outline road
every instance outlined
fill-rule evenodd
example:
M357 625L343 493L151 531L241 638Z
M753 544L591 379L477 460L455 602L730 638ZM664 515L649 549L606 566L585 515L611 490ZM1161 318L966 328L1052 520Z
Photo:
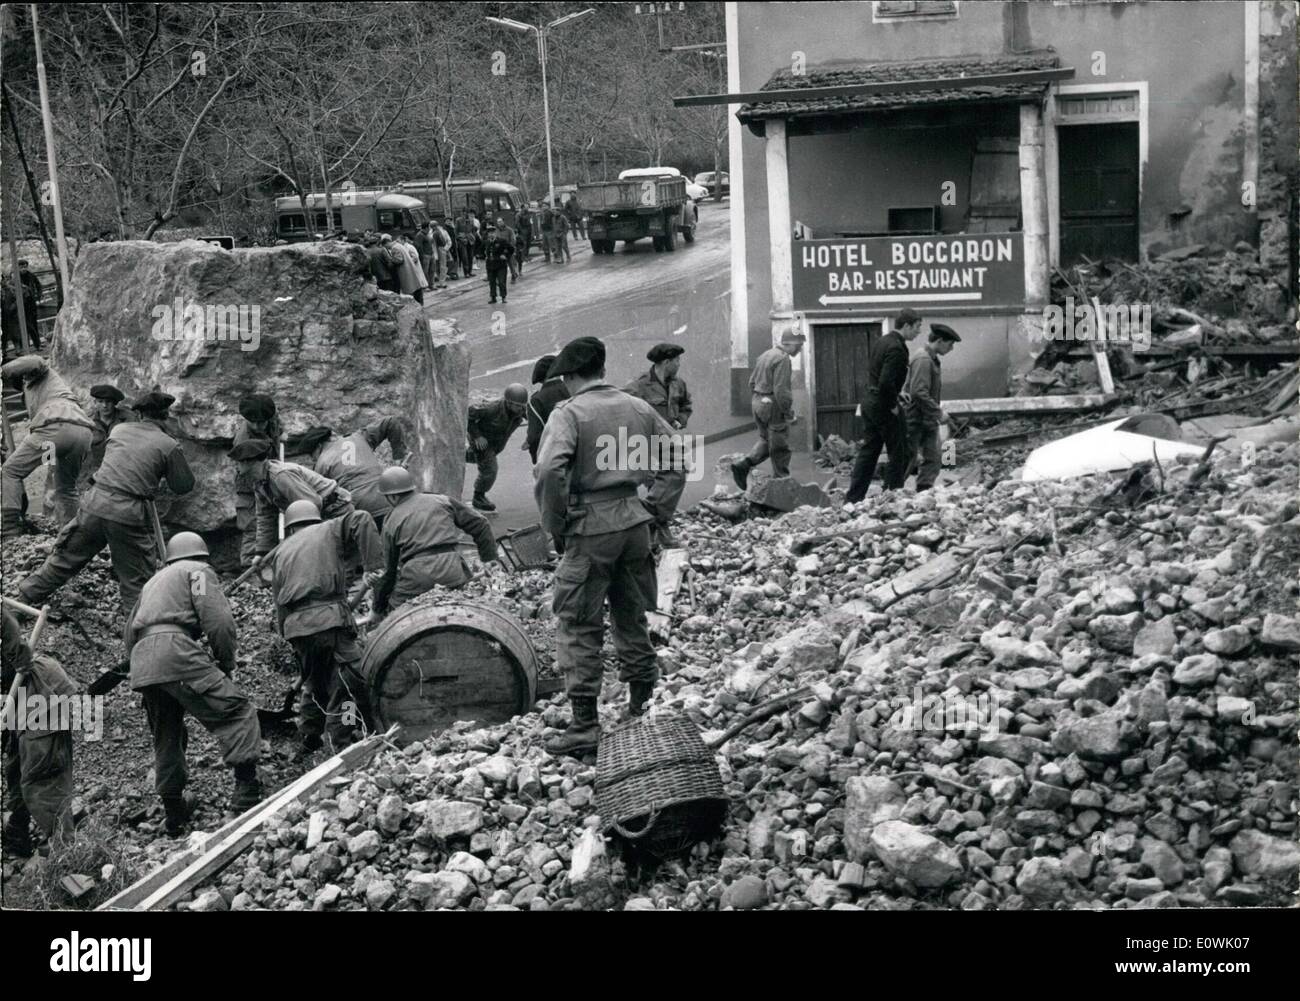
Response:
M729 277L729 220L727 203L701 206L696 242L689 245L679 242L675 253L655 253L648 240L610 255L592 255L588 241L570 239L572 263L548 265L536 249L518 282L511 285L507 304L490 305L481 262L477 263L473 279L455 282L426 302L437 312L456 321L472 346L470 392L498 392L511 382L528 383L534 361L578 336L598 336L607 347L607 378L620 387L650 366L644 354L660 340L681 343L686 349L680 373L690 387L695 409L688 431L709 435L745 421L730 416ZM520 429L500 457L500 477L490 496L499 510L494 522L497 533L538 522L532 491L532 471ZM711 468L705 470L707 483L691 483L684 501L688 503L712 490ZM463 497L469 501L476 469L468 466Z

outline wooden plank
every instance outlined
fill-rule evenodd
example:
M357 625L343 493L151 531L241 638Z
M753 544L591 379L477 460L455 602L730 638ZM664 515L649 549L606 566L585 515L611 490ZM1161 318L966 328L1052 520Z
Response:
M1265 407L1267 413L1275 414L1287 408L1300 392L1300 374L1296 374L1290 379Z
M962 400L945 400L943 406L945 411L951 415L979 415L1084 411L1095 410L1109 405L1115 401L1102 394L1072 394L1068 395L1028 397L987 398Z
M1090 346L1098 371L1100 385L1103 393L1110 395L1115 392L1114 380L1110 369L1107 355L1103 345L1107 339L1104 320L1104 314L1097 296L1091 299L1097 321L1097 337L1092 341Z
M658 593L656 607L659 612L666 614L671 613L673 603L680 587L684 571L689 565L689 557L686 549L668 549L663 552L656 568L658 585Z
M308 796L336 775L353 770L368 761L398 729L394 727L384 734L376 734L343 750L222 828L206 841L204 850L184 854L99 906L96 910L162 910L175 903L207 878L227 865L251 844L264 824L295 800Z
M948 551L868 592L867 597L878 609L882 610L913 593L925 589L932 584L956 573L969 558L971 554Z

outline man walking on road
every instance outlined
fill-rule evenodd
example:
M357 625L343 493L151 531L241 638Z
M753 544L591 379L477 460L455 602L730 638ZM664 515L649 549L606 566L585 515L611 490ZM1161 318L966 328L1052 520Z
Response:
M255 706L233 682L236 659L236 626L231 608L209 561L209 551L203 539L193 532L180 532L167 543L166 564L145 585L128 619L124 645L130 658L130 686L142 695L153 742L155 789L164 805L166 834L175 837L184 833L194 804L183 795L187 777L185 715L193 716L215 737L224 763L233 769L235 788L231 808L239 814L260 803L263 790L256 770L260 755L261 733Z
M889 450L889 466L883 485L887 491L903 486L910 463L910 453L904 408L911 402L904 389L907 380L909 359L907 344L920 334L922 318L910 308L903 308L894 322L894 329L878 342L868 361L867 384L861 406L865 434L858 451L845 501L853 504L864 499L873 476L882 448Z
M912 402L904 409L909 433L909 450L915 463L919 460L915 491L921 492L933 486L937 479L942 463L939 439L939 426L947 423L947 417L941 407L941 357L951 351L962 338L947 324L931 324L927 348L910 363L907 390Z
M551 264L554 238L554 225L555 213L548 204L542 206L538 214L542 245L546 263Z
M498 456L503 450L514 432L524 421L528 403L528 391L522 384L510 384L501 398L490 403L472 405L469 409L467 428L468 440L467 461L477 464L478 472L474 486L472 506L479 511L496 511L496 506L486 497L498 476Z
M504 223L503 219L498 219L496 229L490 234L486 254L486 264L490 289L490 303L497 303L498 293L502 303L507 302L507 275L509 271L509 262L514 253L514 234Z
M571 263L571 257L568 241L569 222L563 211L557 210L553 215L553 229L555 248L555 257L556 263L560 263L563 256L563 263Z
M792 358L800 353L805 339L803 335L787 330L783 334L779 345L769 349L758 358L750 379L752 397L751 406L760 439L746 456L732 464L733 478L742 491L747 489L748 473L770 456L774 477L788 477L791 452L788 442L788 424L794 420L792 388Z
M554 408L544 431L535 476L535 493L544 528L550 532L563 558L555 574L553 611L557 618L556 663L565 673L566 692L572 707L572 722L563 734L545 744L548 753L578 755L595 750L600 738L598 703L603 681L602 649L605 629L605 606L608 601L620 679L629 684L628 716L642 715L658 677L657 655L650 639L646 611L656 606L657 586L649 525L655 517L638 498L636 489L652 475L628 462L604 462L610 441L650 441L673 432L650 405L605 383L605 346L596 338L582 337L566 344L553 364L550 373L562 377L572 398Z

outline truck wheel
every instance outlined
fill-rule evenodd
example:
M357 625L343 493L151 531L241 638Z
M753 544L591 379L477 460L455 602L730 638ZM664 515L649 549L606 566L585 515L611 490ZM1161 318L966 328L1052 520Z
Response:
M662 252L663 248L662 237L657 235L652 237L652 245L655 252Z
M695 239L695 227L692 226L682 231L683 240L688 244L692 244Z
M666 232L663 237L663 249L668 252L673 252L676 248L676 230L674 225L670 223L667 228Z
M603 241L596 239L592 239L590 242L591 250L593 254L604 254Z

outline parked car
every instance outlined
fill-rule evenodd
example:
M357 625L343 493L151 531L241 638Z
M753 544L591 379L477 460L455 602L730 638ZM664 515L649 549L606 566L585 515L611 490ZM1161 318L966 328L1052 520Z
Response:
M711 171L698 173L694 179L694 183L707 189L709 196L716 196L717 192L716 172ZM724 197L729 195L729 174L721 171L721 193Z

